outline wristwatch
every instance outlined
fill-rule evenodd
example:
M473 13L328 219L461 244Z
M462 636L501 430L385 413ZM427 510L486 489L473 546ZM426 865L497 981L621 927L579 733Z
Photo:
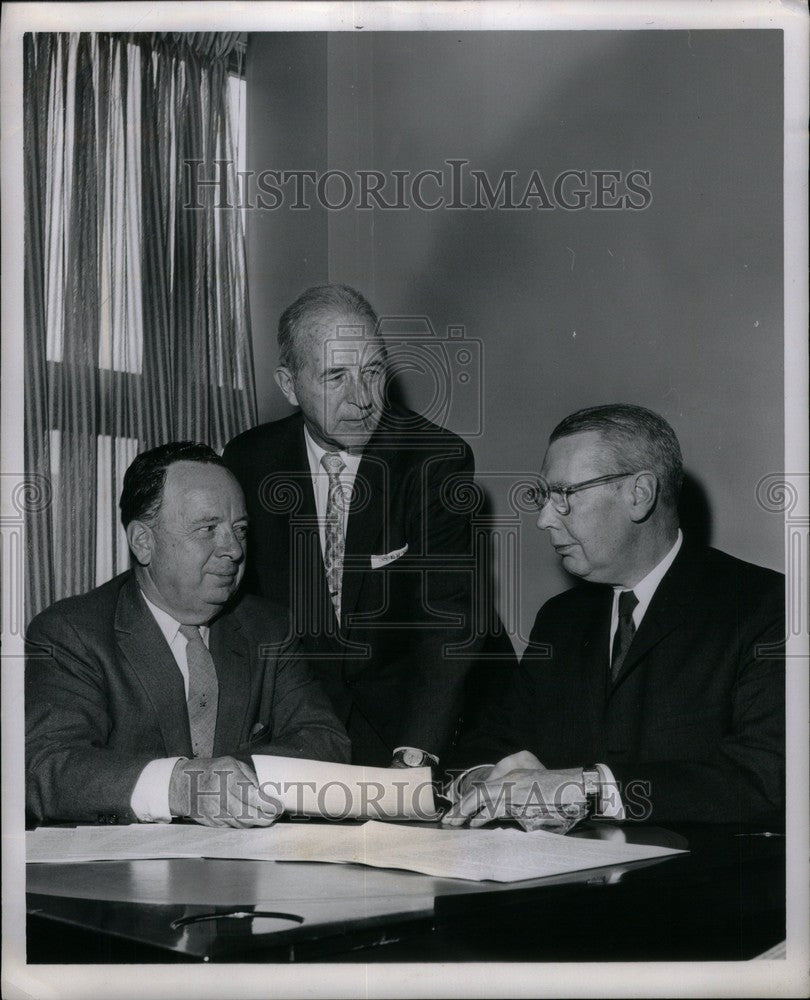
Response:
M586 765L582 770L583 782L588 814L589 817L599 812L601 793L601 788L602 778L600 770L594 765Z
M398 763L410 768L421 767L433 767L435 764L435 759L427 753L413 748L404 748L396 751L393 755L393 760Z

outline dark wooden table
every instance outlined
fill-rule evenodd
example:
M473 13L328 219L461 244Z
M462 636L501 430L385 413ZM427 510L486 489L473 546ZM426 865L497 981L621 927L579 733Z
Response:
M687 854L518 883L480 883L353 865L185 859L27 866L28 963L176 962L181 961L245 962L526 961L741 960L759 955L785 937L785 839L772 831L720 827L658 828L601 824L582 831L580 836L603 837L624 836L631 841L690 848Z

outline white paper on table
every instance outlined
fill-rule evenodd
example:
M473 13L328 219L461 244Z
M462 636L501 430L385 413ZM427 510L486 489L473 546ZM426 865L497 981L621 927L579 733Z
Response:
M565 836L542 830L530 832L514 829L424 829L370 821L361 828L365 836L365 863L377 867L400 868L440 877L508 882L539 878L682 853L678 849Z
M26 833L27 858L29 862L80 862L98 860L116 861L142 859L196 858L355 863L420 872L432 876L479 881L513 882L662 857L683 852L669 848L566 837L543 831L528 833L513 829L426 829L392 823L368 822L362 825L283 823L269 828L229 829L187 825L135 825L124 827L43 828Z
M116 827L104 826L40 828L26 833L26 859L28 863L77 863L95 861L120 861L180 858L199 858L252 860L319 861L360 861L364 849L360 826L347 825L283 823L269 828L217 828L187 824L138 824Z
M262 794L281 802L285 812L334 819L359 818L378 820L406 819L432 821L437 817L430 768L376 768L266 755L254 755L252 759Z
M156 824L134 824L118 826L94 826L70 828L56 827L43 827L26 833L26 859L28 863L66 863L113 860L117 861L182 857L199 858L200 836L212 831L202 827Z

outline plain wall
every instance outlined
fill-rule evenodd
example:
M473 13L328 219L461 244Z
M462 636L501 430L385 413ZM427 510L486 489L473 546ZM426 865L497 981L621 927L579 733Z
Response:
M252 169L408 170L444 169L447 158L462 158L496 182L502 171L516 170L518 191L536 168L549 189L561 170L650 170L652 201L646 211L372 210L249 211L248 260L258 393L262 420L290 412L272 382L275 322L281 309L303 288L318 281L346 281L364 292L382 315L427 317L439 339L453 325L482 350L472 350L471 379L463 387L451 362L448 407L437 415L471 442L494 518L511 537L518 528L516 586L502 580L501 602L522 646L540 603L571 583L528 512L518 516L509 500L510 485L538 470L549 432L560 418L580 407L610 401L638 402L665 415L680 438L690 479L689 519L712 544L753 562L783 568L783 519L757 505L755 489L762 476L783 469L782 237L782 37L780 32L649 32L347 33L250 36L248 47L248 163ZM406 395L418 409L432 404L434 374L415 372L406 380Z
M246 61L247 121L247 171L270 171L284 167L323 171L327 169L327 110L325 96L327 85L327 37L325 33L278 33L249 36ZM328 267L327 248L327 214L326 210L298 211L287 202L272 211L249 206L246 212L246 256L259 422L284 416L289 410L272 377L277 361L276 338L277 322L282 310L307 286L324 282ZM269 205L273 199L251 180L242 186L242 200L250 206L258 206L260 197Z

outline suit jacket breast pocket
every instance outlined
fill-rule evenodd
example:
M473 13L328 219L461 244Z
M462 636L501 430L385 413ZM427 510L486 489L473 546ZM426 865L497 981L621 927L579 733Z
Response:
M344 566L343 595L357 594L356 601L344 605L346 624L359 629L372 629L398 616L402 610L403 579L406 575L407 561L404 557L409 546L403 542L400 546L388 548L385 552L372 553ZM356 580L349 583L348 576L357 573Z
M387 568L407 554L409 546L407 542L403 544L392 548L386 552L370 555L370 568L373 570Z

